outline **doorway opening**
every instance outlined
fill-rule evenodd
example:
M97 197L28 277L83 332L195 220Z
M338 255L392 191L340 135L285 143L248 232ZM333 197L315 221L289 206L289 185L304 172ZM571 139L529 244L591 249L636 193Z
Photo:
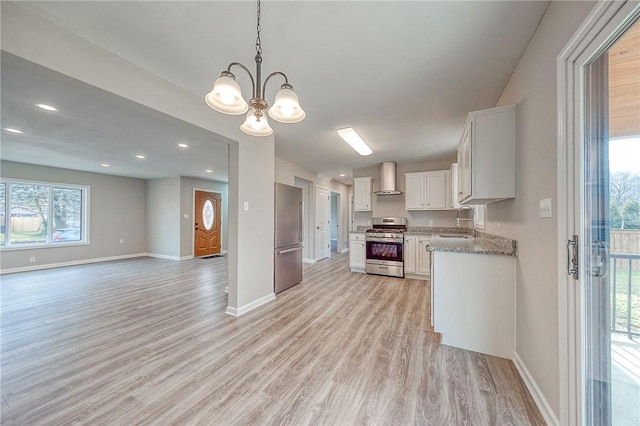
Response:
M340 222L339 220L340 216L339 211L340 193L332 192L331 195L331 224L330 222L331 230L331 256L340 253L342 248L342 244L340 244Z

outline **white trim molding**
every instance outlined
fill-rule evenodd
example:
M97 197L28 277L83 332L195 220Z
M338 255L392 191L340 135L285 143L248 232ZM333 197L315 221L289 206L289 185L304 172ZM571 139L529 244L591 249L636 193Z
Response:
M549 403L535 381L524 363L517 352L514 352L513 361L516 368L539 409L540 409L542 415L548 425L560 425L559 421Z
M238 317L267 303L272 301L276 299L275 293L271 293L267 295L254 301L244 305L238 308L234 308L230 306L227 306L225 313L232 316Z
M162 254L149 253L145 253L145 256L155 258L171 260L175 260L178 261L186 259L190 257L183 258L179 256L166 255Z
M71 261L38 265L6 269L0 269L0 275L8 274L12 273L32 271L79 265L111 261L141 257L146 257L147 253L138 253L134 254L97 258Z
M582 163L585 119L585 69L623 33L640 14L640 2L635 1L604 1L598 2L557 58L557 103L558 107L557 146L558 235L557 248L562 257L558 264L559 361L560 377L559 425L577 425L583 423L583 393L582 372L584 355L581 341L582 327L582 306L581 283L568 276L566 268L566 241L574 235L581 237L582 227L581 220L583 167Z
M317 262L317 260L310 258L303 258L303 263L308 263L312 264Z

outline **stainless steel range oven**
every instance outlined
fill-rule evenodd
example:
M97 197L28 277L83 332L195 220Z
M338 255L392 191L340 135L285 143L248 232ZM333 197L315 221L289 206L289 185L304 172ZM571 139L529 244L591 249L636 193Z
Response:
M386 217L384 218L373 218L372 221L373 228L366 231L366 273L399 277L404 277L403 255L404 233L406 229L407 218Z

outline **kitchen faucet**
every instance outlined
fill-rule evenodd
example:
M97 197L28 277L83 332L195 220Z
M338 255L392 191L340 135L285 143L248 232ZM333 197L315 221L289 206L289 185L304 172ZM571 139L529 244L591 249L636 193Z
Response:
M472 206L464 205L456 209L456 226L460 227L460 221L473 221L473 213L470 218L460 218L460 215L461 211L466 210L473 210Z

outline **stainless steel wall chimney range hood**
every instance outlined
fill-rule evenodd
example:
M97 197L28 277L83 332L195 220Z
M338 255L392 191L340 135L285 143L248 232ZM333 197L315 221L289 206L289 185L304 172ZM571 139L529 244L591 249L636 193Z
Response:
M382 162L380 168L380 179L381 185L380 190L374 193L374 194L379 196L384 195L399 195L403 192L398 191L396 185L396 172L397 166L395 162Z

